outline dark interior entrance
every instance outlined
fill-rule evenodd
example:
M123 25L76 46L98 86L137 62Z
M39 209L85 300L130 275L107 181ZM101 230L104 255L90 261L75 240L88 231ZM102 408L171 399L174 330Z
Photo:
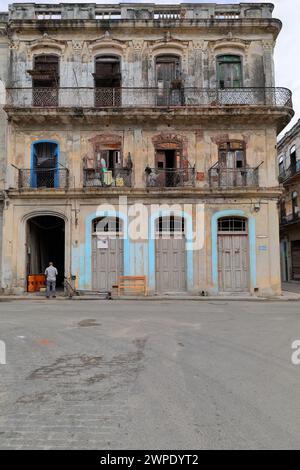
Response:
M55 216L37 216L28 220L27 225L27 241L26 245L27 249L27 257L26 261L27 275L34 274L43 274L50 261L53 262L58 271L57 286L62 286L64 278L65 250L65 223L63 219Z
M171 187L175 186L178 182L178 177L180 176L180 172L175 170L180 169L180 160L177 159L176 151L172 149L171 150L157 150L156 155L156 167L160 180L160 185L162 186Z

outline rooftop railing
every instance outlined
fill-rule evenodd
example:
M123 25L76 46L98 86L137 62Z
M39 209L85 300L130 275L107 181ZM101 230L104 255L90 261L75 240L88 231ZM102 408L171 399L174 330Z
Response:
M165 89L153 87L139 87L133 88L127 87L117 88L69 87L51 88L16 88L7 88L6 105L20 108L33 107L44 107L55 108L59 107L70 108L103 108L116 107L120 108L181 107L208 107L241 106L287 107L292 108L292 92L285 88L259 88L255 87L216 89L186 87L178 89Z
M15 3L9 6L9 20L33 20L46 21L53 20L57 21L62 20L103 20L107 21L122 20L148 20L169 21L189 19L197 20L200 19L229 20L231 21L242 18L272 18L273 4L268 4L258 3L254 5L245 4L214 4L202 3L190 4L186 3L171 5L156 4L152 3L142 4L138 3L126 4L127 3L111 4L94 4L96 3L76 4L65 3L53 4Z

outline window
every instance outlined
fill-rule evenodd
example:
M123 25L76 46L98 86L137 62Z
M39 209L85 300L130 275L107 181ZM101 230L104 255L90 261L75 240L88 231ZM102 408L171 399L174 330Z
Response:
M95 91L95 107L120 106L121 102L121 80L120 59L118 56L108 55L104 55L95 58L95 71L94 75Z
M176 232L179 233L183 233L185 229L184 224L184 218L180 217L176 217L172 215L169 216L161 217L157 220L156 226L156 230L161 233L163 232L172 233Z
M292 194L292 210L293 216L296 216L298 213L298 195L297 191L293 191Z
M284 172L284 161L283 156L280 156L278 161L279 171L279 175L282 175Z
M170 88L175 80L180 80L181 76L181 72L180 59L178 56L172 55L161 55L156 58L156 76L157 86L161 85L164 88Z
M244 143L237 141L232 141L228 142L225 142L219 145L219 163L223 168L234 169L244 168L246 163L245 160L245 156Z
M291 168L295 169L296 168L297 158L296 153L296 149L295 145L293 145L290 150L290 164Z
M184 97L183 86L181 78L181 68L180 57L173 55L161 55L156 58L156 82L158 90L157 103L158 106L172 106L183 105Z
M223 55L218 57L217 58L217 80L219 88L223 89L226 88L238 88L242 86L242 70L241 57L233 55Z
M119 218L115 217L102 217L93 221L93 232L109 232L120 233L122 230L122 222Z
M230 217L228 218L220 218L218 221L218 232L242 232L246 233L247 231L247 219L238 217Z

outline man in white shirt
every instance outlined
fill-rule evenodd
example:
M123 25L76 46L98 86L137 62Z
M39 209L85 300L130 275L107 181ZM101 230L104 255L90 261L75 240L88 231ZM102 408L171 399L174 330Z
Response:
M49 262L49 267L47 267L45 271L47 288L46 296L48 299L52 291L52 295L55 299L56 295L56 277L58 273L57 269L53 266L53 262Z

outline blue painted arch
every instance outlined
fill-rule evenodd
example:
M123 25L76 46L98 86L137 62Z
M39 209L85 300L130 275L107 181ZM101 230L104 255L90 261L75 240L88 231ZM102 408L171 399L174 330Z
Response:
M249 254L250 280L250 291L253 291L256 286L257 279L256 270L256 221L254 216L250 216L245 212L241 210L225 210L214 213L211 220L212 254L212 277L213 289L216 294L219 290L218 269L218 219L225 217L229 217L233 216L246 218L248 221L248 232Z
M124 248L123 253L124 271L124 275L128 275L130 272L130 247L128 235L128 222L127 215L121 212L112 210L102 210L100 211L96 211L88 215L85 220L85 239L83 247L78 247L73 249L72 262L72 269L73 273L79 272L79 284L78 282L79 289L86 290L91 290L92 286L92 221L101 217L116 217L123 221L123 230Z

